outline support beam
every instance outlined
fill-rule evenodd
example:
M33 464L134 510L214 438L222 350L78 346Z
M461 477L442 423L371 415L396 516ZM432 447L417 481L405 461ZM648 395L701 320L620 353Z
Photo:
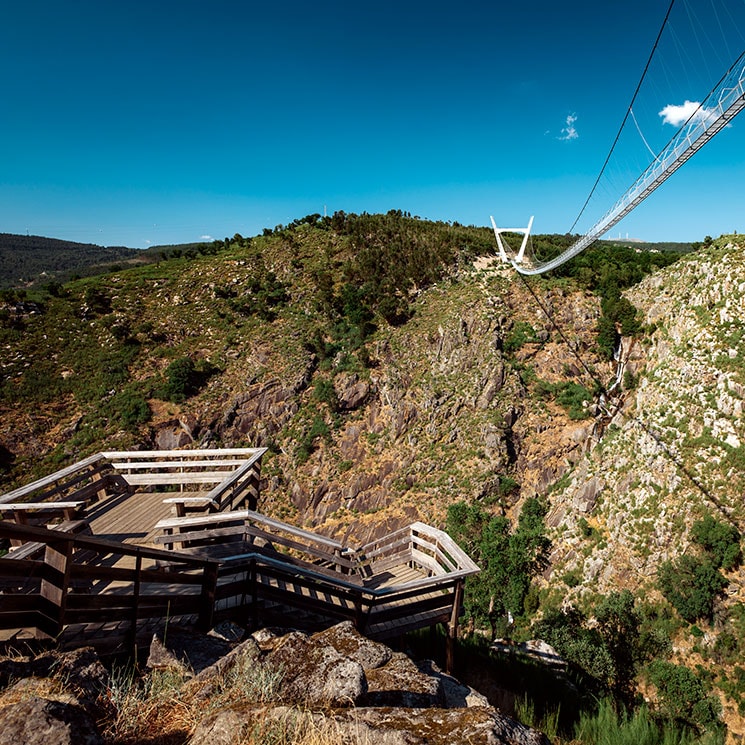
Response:
M490 217L501 260L506 263L513 261L519 263L523 261L524 254L532 227L534 216L531 216L527 228L498 228L496 224L493 216ZM513 260L506 251L505 245L500 236L504 233L514 233L523 234L523 240L517 254Z

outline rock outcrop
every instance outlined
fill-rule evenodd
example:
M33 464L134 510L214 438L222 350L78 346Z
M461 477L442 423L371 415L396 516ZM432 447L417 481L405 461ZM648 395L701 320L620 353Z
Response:
M169 705L188 712L194 726L170 732L168 741L204 745L231 745L262 731L284 731L300 742L311 733L325 735L328 741L374 745L449 745L462 742L487 745L549 745L547 737L497 712L480 694L440 671L432 661L414 663L408 656L360 636L349 623L343 623L313 636L294 631L263 630L244 640L229 643L223 638L170 629L166 638L154 638L148 662L151 671L174 670L173 679L184 681L158 705L165 720ZM6 686L0 695L0 745L26 743L50 745L97 745L104 742L101 732L107 732L106 742L117 742L116 728L120 713L113 701L111 680L91 648L73 652L0 660L0 678ZM153 710L145 699L139 704L142 712ZM129 742L137 722L127 722ZM158 736L150 727L149 737Z

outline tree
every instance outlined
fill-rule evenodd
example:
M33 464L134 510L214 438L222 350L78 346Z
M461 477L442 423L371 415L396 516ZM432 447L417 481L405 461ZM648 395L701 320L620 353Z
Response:
M451 505L448 510L447 531L481 567L481 573L466 583L466 609L476 623L489 622L493 639L496 635L499 622L525 615L524 605L533 577L547 566L550 542L546 536L544 518L548 507L538 499L528 498L523 505L517 524L511 532L510 520L502 516L493 516L480 505L461 502Z
M714 601L724 590L728 583L710 559L691 555L683 555L674 560L663 562L658 571L658 584L664 596L685 620L691 623L703 618L711 619Z
M162 389L162 397L167 400L177 403L181 403L194 392L196 385L196 370L193 361L187 357L174 360L166 369L165 374L166 381Z
M715 729L720 726L721 705L715 697L708 694L703 682L694 672L685 667L662 660L655 660L648 667L649 677L658 690L658 709L664 717L684 727L691 727L700 732L709 729Z
M597 627L613 663L613 672L610 682L611 693L616 701L631 707L634 696L634 681L640 654L640 617L635 608L635 600L633 595L628 589L621 592L613 592L601 600L596 610Z
M737 567L741 563L742 557L739 531L734 526L715 519L711 515L707 515L692 526L691 534L694 541L708 554L715 566L726 571Z

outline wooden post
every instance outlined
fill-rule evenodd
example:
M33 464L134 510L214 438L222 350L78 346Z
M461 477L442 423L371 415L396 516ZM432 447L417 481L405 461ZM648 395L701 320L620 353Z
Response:
M197 628L201 631L208 632L212 627L213 623L215 599L218 576L218 564L210 562L203 568L203 576L199 617L197 623Z
M96 469L93 473L92 478L94 482L101 482L101 488L96 491L96 501L99 501L105 498L107 493L106 488L108 477L103 478L99 470Z
M249 569L249 577L251 593L251 626L252 630L257 630L259 625L258 602L258 589L257 566L256 558L250 560Z
M129 634L129 639L130 645L136 660L137 648L137 632L138 616L140 597L142 558L139 552L136 557L135 566L135 572L133 593L131 617L131 626Z
M453 674L455 667L455 649L457 640L459 619L460 611L463 599L464 585L463 579L457 581L454 590L454 597L450 621L447 628L446 649L446 660L445 671L449 674Z
M50 620L41 631L55 638L64 628L67 596L70 574L72 547L72 541L66 541L62 543L50 543L46 545L44 560L45 566L44 577L41 584L40 593L42 601L42 616Z

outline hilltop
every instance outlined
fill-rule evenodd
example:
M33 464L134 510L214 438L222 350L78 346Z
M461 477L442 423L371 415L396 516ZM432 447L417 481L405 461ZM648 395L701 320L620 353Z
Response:
M723 237L689 255L605 244L584 253L558 276L525 280L495 261L491 231L455 224L426 222L395 211L384 215L310 216L251 239L238 236L213 248L69 283L54 295L38 295L34 312L3 310L0 457L5 490L101 449L236 445L267 446L262 511L360 543L414 519L445 527L456 503L516 527L526 505L542 504L549 549L546 562L534 567L511 632L505 618L491 618L500 630L527 639L535 622L552 620L543 630L560 647L559 623L572 629L561 652L592 678L597 691L622 690L620 660L603 670L588 664L614 654L582 619L595 617L621 589L633 593L640 632L661 642L668 676L700 666L699 717L710 703L705 690L720 696L731 731L743 732L738 710L744 709L737 656L745 646L742 572L737 561L712 571L724 581L706 612L687 621L664 593L658 570L683 556L703 556L697 524L706 518L739 529L743 524L743 348L738 324L745 302L744 245L739 237ZM642 653L630 668L662 707L664 680L644 671ZM541 236L534 239L543 251L562 250L567 236ZM469 606L470 624L485 617ZM580 615L560 615L571 604ZM567 643L581 638L584 652Z
M152 246L145 250L128 248L123 246L102 246L36 236L0 233L0 288L23 288L67 281L75 277L89 276L114 271L125 266L155 262L168 257L189 256L199 253L212 253L217 250L215 243L222 245L223 242Z

